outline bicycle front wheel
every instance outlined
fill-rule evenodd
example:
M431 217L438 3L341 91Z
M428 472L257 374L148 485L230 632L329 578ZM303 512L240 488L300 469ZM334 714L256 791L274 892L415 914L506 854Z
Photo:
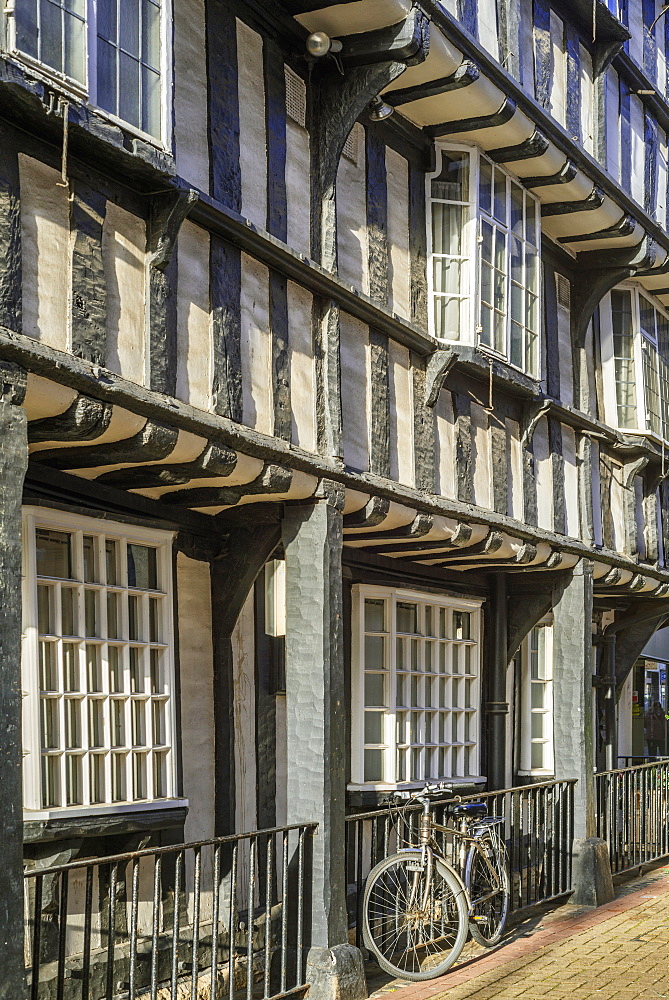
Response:
M374 955L383 970L402 979L416 981L428 980L442 975L455 963L466 941L468 929L468 908L464 886L460 878L440 860L434 858L430 873L421 866L422 856L420 850L397 854L379 863L368 875L363 900L363 936L366 946Z
M465 869L465 883L471 902L470 930L473 939L483 946L491 947L499 942L503 933L509 909L510 889L506 848L496 831L491 831L471 847L467 857Z

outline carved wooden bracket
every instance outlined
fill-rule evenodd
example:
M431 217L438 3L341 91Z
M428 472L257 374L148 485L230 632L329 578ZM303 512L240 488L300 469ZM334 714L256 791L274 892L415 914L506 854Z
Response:
M180 228L191 207L198 198L197 190L190 188L176 189L155 195L151 205L147 230L147 246L151 266L157 270L164 271L171 259Z
M451 350L437 350L430 357L427 365L425 387L425 406L434 407L437 401L440 392L443 387L448 374L459 357L458 353Z

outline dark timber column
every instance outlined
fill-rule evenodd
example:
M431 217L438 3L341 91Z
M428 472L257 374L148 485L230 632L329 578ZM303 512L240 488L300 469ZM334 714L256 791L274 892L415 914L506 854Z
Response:
M597 905L613 897L608 854L605 843L595 837L595 822L593 737L592 628L593 586L592 562L583 559L574 569L568 582L556 586L554 593L553 614L554 704L553 708L555 776L557 780L578 778L574 793L573 895L570 901L582 905Z
M25 390L25 374L0 363L0 567L0 714L0 814L2 818L2 837L0 841L0 952L3 966L0 978L0 999L19 1000L25 996L23 922L23 861L21 695L21 499L28 458L26 413L16 403L21 403Z
M505 785L506 771L506 728L509 706L506 697L507 693L506 680L508 661L507 657L508 631L507 583L505 574L500 573L493 576L491 589L493 594L492 621L493 645L491 660L491 673L488 686L489 698L485 709L488 719L488 758L487 773L489 790L502 789Z
M313 844L313 872L311 906L311 925L308 931L307 979L312 1000L331 998L353 1000L367 996L360 950L348 944L345 886L344 846L345 840L345 701L343 651L341 558L343 533L342 520L343 494L337 487L324 484L323 497L312 504L287 508L282 526L286 560L286 692L287 702L288 824L318 820L319 828Z

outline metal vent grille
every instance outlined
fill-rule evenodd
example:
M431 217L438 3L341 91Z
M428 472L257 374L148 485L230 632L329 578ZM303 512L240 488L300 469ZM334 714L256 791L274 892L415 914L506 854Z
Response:
M362 127L359 123L355 123L343 147L343 155L350 161L356 165L359 163L360 135Z
M566 309L570 309L571 303L571 284L568 278L560 274L556 274L557 296L558 305Z
M305 82L292 70L288 66L284 66L285 75L286 97L286 112L288 117L303 128L306 126L306 89Z

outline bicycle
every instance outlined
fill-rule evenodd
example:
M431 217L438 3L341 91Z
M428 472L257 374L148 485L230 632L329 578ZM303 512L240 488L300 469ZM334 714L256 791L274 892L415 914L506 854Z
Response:
M470 931L476 942L486 946L494 946L502 936L509 907L510 891L506 850L497 828L504 818L488 816L485 803L461 803L457 797L449 811L459 826L441 826L434 821L430 796L454 790L452 785L428 783L405 800L405 807L415 800L422 805L418 844L403 848L374 867L368 875L363 898L363 940L383 970L401 979L421 981L439 977L457 961ZM457 848L459 871L447 861L435 838L436 833L452 837Z

